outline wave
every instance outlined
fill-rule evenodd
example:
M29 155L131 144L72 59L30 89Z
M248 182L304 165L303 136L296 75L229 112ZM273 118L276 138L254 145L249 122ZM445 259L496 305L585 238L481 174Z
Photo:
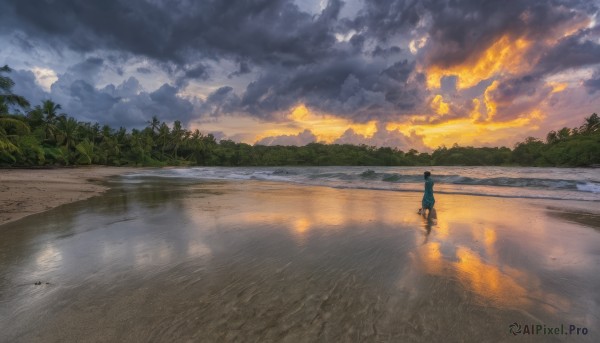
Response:
M600 193L600 184L591 182L588 182L584 184L577 184L577 189L584 192Z
M475 167L469 168L456 168L449 167L439 171L433 176L436 186L436 193L461 194L512 197L600 201L600 180L594 179L595 175L585 171L575 170L571 172L555 168L535 170L528 168ZM284 182L341 188L353 188L417 192L421 192L423 188L422 168L403 168L381 167L371 168L349 167L306 167L268 168L200 167L198 168L176 168L149 170L126 176L131 181L143 177L152 177L173 178L185 180L258 180Z

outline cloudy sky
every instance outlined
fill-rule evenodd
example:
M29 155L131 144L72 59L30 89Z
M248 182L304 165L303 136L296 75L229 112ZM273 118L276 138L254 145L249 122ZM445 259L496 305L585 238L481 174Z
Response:
M424 151L441 145L510 146L528 136L544 137L549 130L580 125L584 117L600 110L600 33L599 2L586 0L463 0L305 0L120 0L1 0L0 5L0 65L8 64L14 71L9 75L17 83L13 92L26 96L34 105L47 98L62 104L64 112L81 120L130 128L143 127L153 115L166 122L180 120L189 128L246 143L303 145L315 141L389 146Z

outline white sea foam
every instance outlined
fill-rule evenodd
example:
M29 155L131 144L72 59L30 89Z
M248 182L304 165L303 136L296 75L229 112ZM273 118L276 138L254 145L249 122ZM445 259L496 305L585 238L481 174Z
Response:
M588 192L596 193L600 193L600 184L596 183L588 182L584 184L577 184L577 189L581 191Z
M427 167L432 171L436 193L463 194L489 196L600 201L600 174L595 170L579 168L522 168L490 167ZM423 188L423 167L234 167L198 167L194 168L173 168L150 170L126 176L125 182L147 177L172 178L186 180L230 180L234 181L255 180L270 181L342 188L352 188L420 192Z

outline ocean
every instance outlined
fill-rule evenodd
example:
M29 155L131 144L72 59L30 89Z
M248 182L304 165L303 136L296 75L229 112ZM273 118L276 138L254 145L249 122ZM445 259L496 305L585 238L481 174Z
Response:
M339 188L384 190L410 192L421 192L423 188L423 170L430 170L435 183L434 193L517 198L593 201L600 201L600 169L586 168L463 167L357 167L214 167L172 168L149 170L125 176L124 182L142 182L143 178L154 177L188 180L259 180Z

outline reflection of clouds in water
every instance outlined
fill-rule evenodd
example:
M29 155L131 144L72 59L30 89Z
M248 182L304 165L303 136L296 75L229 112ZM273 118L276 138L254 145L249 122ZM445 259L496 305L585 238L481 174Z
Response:
M305 242L307 235L311 228L311 222L306 218L299 218L294 221L293 226L293 233L299 245L303 245Z
M413 255L413 261L428 274L458 279L461 285L474 293L487 304L503 308L517 307L531 309L532 306L538 306L550 313L555 313L569 310L571 303L568 299L554 293L544 290L542 282L535 272L527 272L527 267L516 268L505 263L498 252L498 241L499 233L496 225L502 225L503 248L510 248L525 235L529 242L526 246L534 253L543 247L545 251L558 249L562 251L548 235L548 222L519 213L508 215L509 211L503 211L502 201L498 201L499 207L486 207L478 204L468 197L452 197L452 203L442 203L443 220L433 227L427 244L420 247ZM508 201L506 206L513 206ZM498 213L505 214L498 217Z
M162 240L149 247L148 242L143 242L135 243L133 247L134 267L138 269L155 266L169 265L176 257L176 251L173 250L176 248L164 240Z
M61 250L52 243L50 242L45 244L43 249L37 254L35 259L36 263L36 272L33 274L44 274L59 268L63 259Z
M187 251L186 250L188 259L189 258L194 257L200 257L210 255L211 251L209 247L204 243L200 241L195 240L193 241L188 242Z
M525 308L530 308L534 303L542 305L546 311L553 313L570 310L570 302L564 297L542 290L542 283L539 278L524 271L507 265L498 266L494 264L485 262L482 257L472 250L460 245L456 246L455 253L450 256L445 256L442 251L440 242L432 242L419 248L412 258L427 274L455 278L467 289L475 293L485 302L497 307L506 308L516 307ZM484 237L483 241L486 245L486 253L492 260L497 261L494 246L496 235L494 229L486 229L480 233Z
M414 213L400 210L397 203L399 198L407 199L407 194L397 194L393 192L383 192L359 191L353 192L352 196L347 196L346 191L328 188L304 188L282 189L276 184L276 196L270 191L261 191L246 193L241 197L234 193L222 195L211 203L188 201L185 206L187 215L198 225L200 232L219 226L239 225L240 222L249 225L274 225L279 228L286 229L296 240L298 244L304 244L307 237L316 230L329 233L341 230L346 226L357 225L363 226L367 223L383 223L405 228L407 224L416 224L419 218ZM224 204L240 210L236 212L227 211L227 215L222 215L216 208L220 207L217 203ZM299 195L306 201L298 202ZM262 187L269 187L268 183Z

